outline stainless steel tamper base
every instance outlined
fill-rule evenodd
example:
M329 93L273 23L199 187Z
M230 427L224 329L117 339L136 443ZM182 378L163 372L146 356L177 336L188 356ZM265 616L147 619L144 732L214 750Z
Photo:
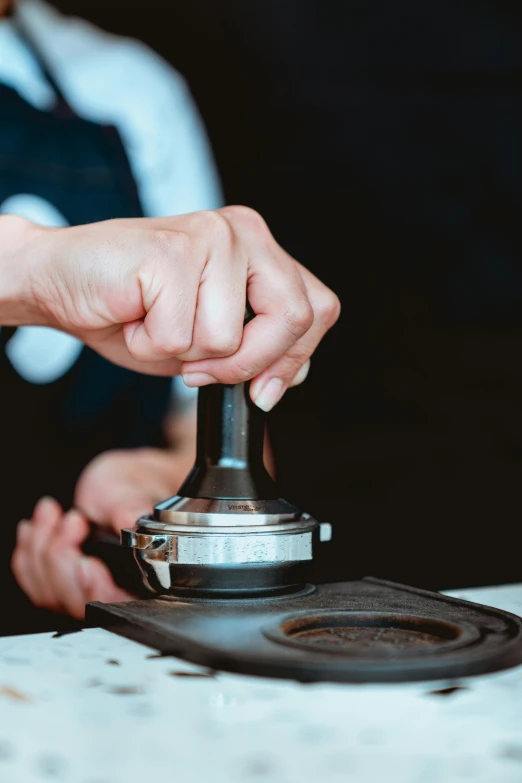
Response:
M282 499L270 499L266 500L252 499L232 499L190 498L176 495L162 502L155 507L154 518L163 523L172 523L176 525L199 525L212 527L247 526L253 526L272 525L300 519L303 515L299 509Z
M331 536L331 526L322 524L283 500L211 500L176 496L156 506L153 515L140 518L135 528L122 531L122 545L133 548L146 584L155 592L162 593L226 596L263 595L290 592L300 589L307 580L307 573L313 557L314 544Z

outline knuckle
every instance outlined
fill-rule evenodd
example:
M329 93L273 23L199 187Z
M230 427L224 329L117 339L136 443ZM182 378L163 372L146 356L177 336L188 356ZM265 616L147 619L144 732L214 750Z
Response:
M226 382L237 383L242 383L256 376L259 372L259 368L243 362L235 362L230 368L227 374L229 380Z
M241 344L241 335L236 335L231 333L219 332L214 333L216 334L208 335L199 341L199 348L203 353L216 358L221 358L230 356L237 352Z
M173 336L163 335L158 337L153 340L153 345L156 352L160 355L166 357L175 357L180 356L188 352L192 345L192 335L186 334L182 334Z
M226 207L222 211L223 213L228 215L231 219L253 230L264 232L268 231L267 225L263 217L254 209L243 205L234 205Z
M211 232L213 240L222 242L228 244L232 244L234 235L234 232L229 220L227 219L225 210L206 210L201 213L208 230Z
M303 365L309 361L310 357L310 351L303 345L296 343L288 354L289 373L297 373Z
M285 320L291 332L298 337L303 336L310 328L314 321L314 312L312 307L308 300L302 299L297 301L287 308L285 312Z
M283 358L278 366L278 377L282 378L287 381L289 385L293 385L294 378L300 374L308 372L310 356L310 352L304 349L295 350L295 347Z
M326 328L330 328L335 324L339 317L341 312L341 304L339 298L332 291L328 290L321 298L317 304L316 311Z

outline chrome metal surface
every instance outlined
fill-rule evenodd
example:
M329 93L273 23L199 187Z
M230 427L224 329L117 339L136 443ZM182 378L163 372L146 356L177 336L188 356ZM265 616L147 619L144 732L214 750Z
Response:
M124 546L132 547L146 583L155 592L174 592L178 589L218 583L225 585L225 589L253 589L273 589L279 584L294 584L301 581L297 574L312 560L314 543L319 537L319 525L309 515L301 514L299 518L270 525L230 525L232 515L227 515L228 527L163 523L151 517L142 517L135 528L123 530L121 539Z
M255 524L249 525L243 524L235 525L233 519L228 518L228 525L223 525L217 528L206 525L180 524L165 522L159 522L151 515L144 516L138 520L135 528L127 530L127 533L148 535L162 537L172 534L179 535L188 535L199 534L203 536L230 534L245 536L254 535L261 535L267 533L286 533L294 531L301 532L314 529L318 524L309 514L301 514L298 518L288 521L277 521L270 525L264 525L260 526Z
M190 526L194 525L212 527L267 525L299 519L303 516L299 509L282 499L254 500L229 500L205 498L189 498L176 495L157 505L154 511L154 518L162 522Z
M327 542L331 541L333 533L332 526L330 523L319 523L319 538L320 542Z
M140 553L139 559L149 559L171 563L202 565L238 565L252 563L282 563L312 560L312 536L318 524L314 520L310 519L259 529L255 527L243 528L239 531L233 527L223 528L211 532L201 527L186 527L176 530L172 524L161 531L157 529L157 523L149 518L139 519L137 529L126 529L122 531L122 544L133 548Z

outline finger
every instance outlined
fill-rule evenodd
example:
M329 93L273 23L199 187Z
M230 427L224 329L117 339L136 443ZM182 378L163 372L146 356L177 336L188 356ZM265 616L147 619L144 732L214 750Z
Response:
M78 563L83 556L80 546L88 535L89 527L85 517L75 510L71 510L62 517L53 538L52 546L47 547L43 555L44 565L48 581L52 587L54 595L66 612L77 619L82 619L84 615L85 595L77 575Z
M300 384L306 379L310 365L310 360L306 357L313 351L306 342L297 344L285 355L252 381L250 388L250 395L253 402L265 412L269 412L281 400L287 389Z
M115 331L112 327L106 331L111 333L107 335L101 332L97 332L93 334L82 334L82 340L94 350L112 362L137 372L161 376L174 376L180 374L181 362L175 358L164 359L157 361L139 361L131 356L124 335L124 329L120 327Z
M146 314L144 318L124 325L123 329L126 345L133 359L144 362L156 362L179 356L190 350L193 339L193 332L201 270L199 261L191 256L198 251L194 248L188 248L185 235L178 232L156 231L155 242L160 244L161 260L147 270L142 271L140 280L144 307Z
M129 507L121 507L117 508L112 512L108 521L113 530L118 533L124 528L134 526L140 518L151 514L152 510L157 503L164 499L164 497L157 497L152 501L140 503Z
M22 520L17 527L17 542L11 560L11 569L17 582L21 588L33 603L38 606L44 606L41 602L42 596L39 584L35 578L33 570L30 566L30 552L29 550L31 538L32 524L27 520Z
M16 531L16 548L20 550L26 550L30 539L31 524L29 520L24 519L19 522Z
M233 355L242 343L247 281L247 266L231 249L223 249L212 253L203 271L199 288L195 318L192 347L189 351L178 357L184 361L194 361L216 357L225 357Z
M76 509L72 509L63 516L56 530L55 539L67 546L80 548L90 533L90 527L85 515Z
M63 510L59 502L50 496L43 496L36 504L33 511L32 520L35 527L41 526L47 524L52 520L56 521L63 514Z
M78 578L86 598L86 602L97 601L105 603L119 602L131 600L134 598L131 594L119 587L115 582L109 570L101 560L91 557L83 557L78 564Z
M294 387L299 385L305 381L308 375L310 368L311 362L309 358L301 367L292 380L289 385L289 388Z
M63 513L61 506L57 501L49 497L44 497L36 504L33 514L30 533L27 545L28 556L26 566L28 570L28 575L33 591L36 591L36 600L31 597L37 605L56 610L60 608L59 601L50 582L45 565L45 553L48 548L52 548L54 533Z
M339 316L340 310L340 305L336 296L307 270L301 267L304 280L314 312L314 321L311 327L303 337L299 340L280 358L255 378L251 384L250 391L251 398L259 407L268 412L277 404L287 389L304 381L308 373L310 365L310 358L328 330L333 326Z
M266 254L263 261L253 262L248 284L248 298L256 316L244 329L242 342L238 351L230 357L183 363L182 368L183 378L187 386L201 386L211 382L231 384L246 381L258 375L282 356L309 330L313 322L313 311L301 276L294 262L280 266L274 257ZM202 375L209 375L209 380L202 382Z

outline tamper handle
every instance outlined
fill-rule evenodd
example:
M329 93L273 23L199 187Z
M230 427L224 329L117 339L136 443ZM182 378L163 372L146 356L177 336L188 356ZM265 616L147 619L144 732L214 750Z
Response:
M251 401L249 393L249 382L233 385L214 384L200 388L198 395L197 434L197 453L195 465L177 494L184 497L222 499L270 499L279 497L276 486L266 470L263 460L263 451L266 414ZM247 306L245 324L255 315Z

